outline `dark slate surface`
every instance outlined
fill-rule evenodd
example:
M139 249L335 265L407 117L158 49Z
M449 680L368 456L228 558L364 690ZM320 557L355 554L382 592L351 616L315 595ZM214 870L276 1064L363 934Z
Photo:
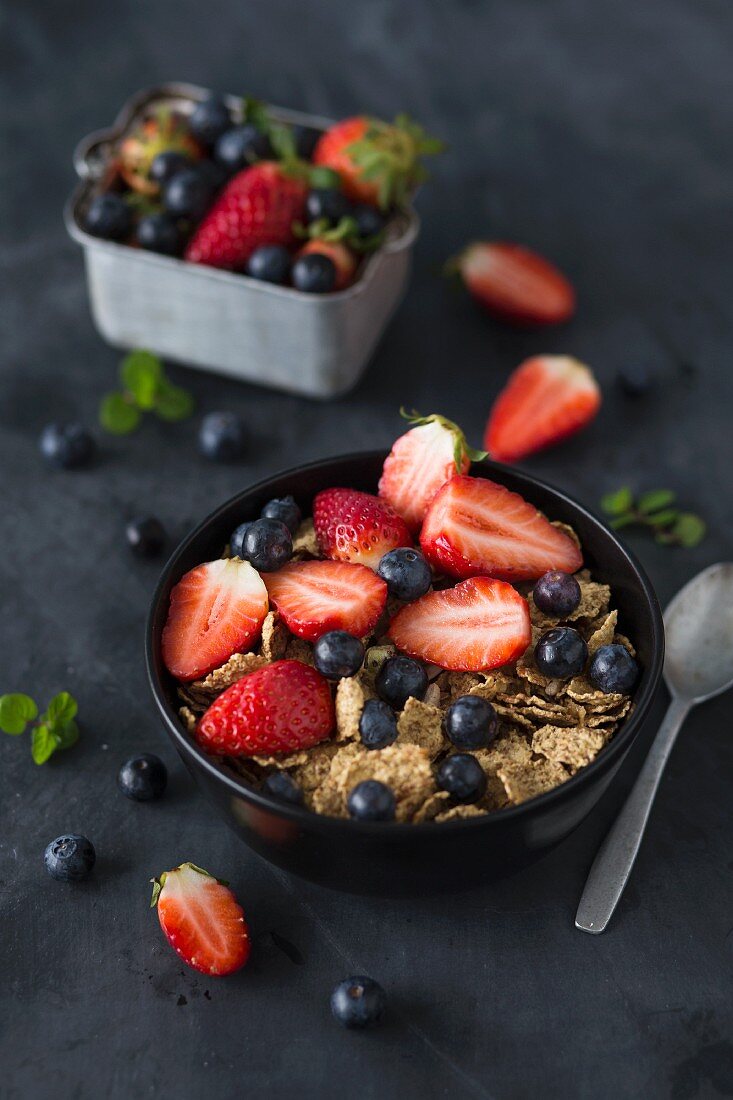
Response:
M397 903L335 895L283 877L240 847L203 803L156 726L142 668L142 628L158 565L132 562L122 541L123 521L141 509L159 514L176 538L216 503L267 472L326 454L390 442L400 402L453 415L478 439L487 408L510 368L534 350L569 351L592 362L607 390L605 413L586 436L526 465L590 503L625 480L639 487L672 486L711 522L708 540L693 552L673 552L633 539L664 601L701 566L731 555L730 414L732 403L730 273L733 191L731 48L733 14L726 0L653 0L592 8L578 0L489 4L284 2L59 4L32 1L2 5L2 375L2 690L72 691L79 697L83 737L77 749L37 770L23 742L4 738L2 751L2 1094L9 1097L241 1096L711 1097L731 1094L731 703L725 696L692 716L670 763L634 876L610 931L598 939L579 934L571 921L587 868L624 789L621 779L586 825L544 861L510 880L467 896ZM334 405L321 405L176 370L204 409L232 407L252 425L251 457L235 469L208 466L194 454L192 426L146 426L134 439L105 443L96 469L74 475L45 473L35 449L38 430L51 416L93 418L100 395L112 384L117 356L97 339L87 311L81 255L64 233L59 211L72 183L70 152L79 136L109 121L133 89L181 77L328 114L409 110L452 145L419 201L424 224L410 293L361 386ZM524 239L557 259L580 287L580 316L566 331L524 335L495 327L436 277L443 259L475 234ZM232 879L254 929L255 949L248 969L228 981L208 981L178 965L147 908L148 877L187 858ZM368 1036L343 1033L328 1017L331 984L355 968L374 974L388 988L393 1012L384 1029ZM115 790L115 772L126 753L159 750L171 768L171 795L157 806L128 805ZM51 882L40 864L46 840L70 828L89 834L100 855L90 883L73 889ZM662 380L652 400L631 405L612 390L616 368L639 359L654 365Z

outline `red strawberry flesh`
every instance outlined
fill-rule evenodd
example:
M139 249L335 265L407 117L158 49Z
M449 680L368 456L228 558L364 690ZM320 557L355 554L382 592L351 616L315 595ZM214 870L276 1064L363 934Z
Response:
M568 320L575 312L575 293L571 284L555 266L538 254L520 245L504 242L479 242L468 247L455 262L467 287L476 300L490 312L501 319L521 325L536 326L560 323Z
M345 488L332 488L318 493L314 500L313 515L316 534L321 551L327 558L366 565L375 571L385 553L398 547L413 545L410 532L404 520L387 502L372 494Z
M359 638L367 635L377 623L385 607L387 595L387 584L371 570L364 565L324 560L290 563L277 572L266 574L265 581L270 598L286 626L293 634L312 642L316 641L322 634L335 629L344 630Z

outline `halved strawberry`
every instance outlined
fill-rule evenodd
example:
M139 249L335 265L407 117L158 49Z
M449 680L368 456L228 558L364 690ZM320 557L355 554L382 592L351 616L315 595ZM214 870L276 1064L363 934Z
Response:
M485 453L470 448L462 431L456 424L438 414L422 417L416 413L408 415L403 410L402 415L414 426L396 440L384 464L378 492L404 519L412 532L419 529L428 506L438 489L455 473L467 473L471 463L485 457Z
M371 494L345 488L333 488L317 493L313 506L313 517L316 534L321 551L327 558L361 564L376 570L383 555L396 547L412 545L412 538L404 519L385 501Z
M466 580L451 589L430 592L400 610L390 624L388 634L399 650L415 658L455 671L479 671L499 667L521 656L532 642L528 603L509 583L481 576Z
M482 575L513 581L536 579L549 569L573 573L582 566L582 555L576 544L519 495L488 479L456 475L440 489L429 506L420 536L420 544L427 559L436 571L460 578Z
M536 326L556 324L569 320L574 315L576 302L574 289L564 275L551 263L526 247L506 242L477 242L470 245L447 265L447 271L458 271L471 295L488 311L503 320L525 326Z
M267 590L260 576L249 563L236 558L216 560L196 567L183 576L171 592L169 613L162 635L162 656L167 669L179 680L194 680L221 666L233 653L247 651L259 636L268 608Z
M248 756L264 754L291 753L309 748L329 737L335 726L335 712L329 684L317 670L296 660L280 660L244 676L219 695L199 721L196 731L197 740L207 751L232 756Z
M484 443L492 458L509 463L559 441L583 428L594 418L601 404L601 393L593 374L587 366L572 357L547 355L529 358L515 370L494 404L485 431Z
M232 892L225 884L189 861L154 879L151 907L157 906L160 925L170 944L187 965L209 976L224 976L242 968L249 957L251 944L243 912Z
M360 564L321 560L310 560L291 563L274 573L266 574L265 581L270 598L288 629L294 634L309 641L315 641L326 632L340 628L359 638L367 635L377 623L386 604L387 584L371 570Z

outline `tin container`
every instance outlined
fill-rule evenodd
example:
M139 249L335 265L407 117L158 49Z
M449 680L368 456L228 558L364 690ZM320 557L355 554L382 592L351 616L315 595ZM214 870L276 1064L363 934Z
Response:
M412 249L420 228L417 216L410 207L391 222L384 244L362 262L355 283L341 291L318 296L93 237L83 229L84 212L91 198L100 191L112 148L151 108L168 105L185 114L209 93L201 87L175 82L139 93L129 100L111 127L88 135L75 150L74 164L80 180L64 211L68 232L84 249L91 312L98 331L107 342L121 348L144 347L170 360L292 393L325 399L346 392L359 380L389 320L404 295L409 275ZM277 108L269 108L273 118L322 130L332 125L328 119ZM235 97L226 98L235 113L242 103Z

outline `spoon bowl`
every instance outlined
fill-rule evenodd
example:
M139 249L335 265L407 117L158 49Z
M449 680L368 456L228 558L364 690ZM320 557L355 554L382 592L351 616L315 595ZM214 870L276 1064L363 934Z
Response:
M672 600L665 613L666 650L664 676L672 695L695 706L733 686L733 563L715 563L693 578Z

